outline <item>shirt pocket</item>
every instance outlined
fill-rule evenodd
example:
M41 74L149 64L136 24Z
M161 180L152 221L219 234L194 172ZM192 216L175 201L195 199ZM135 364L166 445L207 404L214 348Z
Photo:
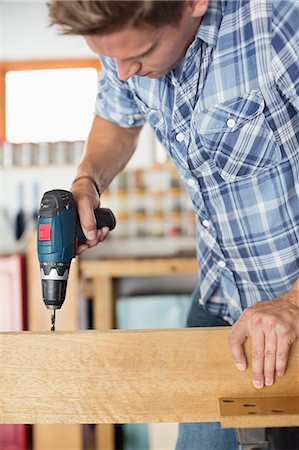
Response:
M197 114L194 120L195 133L208 157L212 160L222 178L227 181L233 181L257 174L274 166L281 160L281 153L273 132L270 127L263 113L265 107L265 103L262 95L259 90L254 90L244 96L235 98L204 110Z
M164 129L164 121L162 112L160 110L156 110L150 107L134 92L133 95L136 104L143 115L144 116L156 135L159 141L163 143L165 134Z

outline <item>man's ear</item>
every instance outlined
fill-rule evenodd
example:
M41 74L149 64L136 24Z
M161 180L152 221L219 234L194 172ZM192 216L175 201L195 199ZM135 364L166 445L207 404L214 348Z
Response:
M201 17L207 12L208 6L208 0L187 0L188 5L191 10L191 14L193 18Z

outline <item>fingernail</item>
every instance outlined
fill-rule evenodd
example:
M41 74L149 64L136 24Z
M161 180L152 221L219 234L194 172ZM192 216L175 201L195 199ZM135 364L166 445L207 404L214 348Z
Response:
M93 229L92 231L87 232L87 238L88 240L92 240L96 238L96 233Z
M272 379L268 377L266 377L265 380L265 385L270 386L273 384L273 379Z
M260 389L263 387L263 383L261 381L257 380L253 380L253 384L255 388Z
M284 375L284 372L280 371L279 371L275 374L280 377Z
M109 228L108 230L103 230L101 234L101 241L103 241L107 236L109 232Z
M236 367L241 371L244 371L246 369L246 365L242 363L236 363Z

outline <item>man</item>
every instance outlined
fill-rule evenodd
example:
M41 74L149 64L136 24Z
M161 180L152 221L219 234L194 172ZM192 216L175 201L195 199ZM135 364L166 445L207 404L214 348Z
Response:
M79 251L93 246L106 237L107 229L96 234L93 211L100 201L96 190L102 192L133 154L139 132L145 121L149 122L166 151L173 159L191 196L197 217L199 273L199 288L195 291L188 321L189 326L233 325L229 340L232 354L238 370L245 370L247 364L243 348L246 337L252 337L252 379L255 387L271 386L286 370L289 348L299 335L299 31L299 10L294 1L263 0L237 1L212 0L146 1L52 1L49 6L52 22L61 25L65 33L82 35L91 49L101 56L102 70L94 120L72 190L78 205L81 222L88 241ZM186 424L181 426L177 449L231 450L237 446L233 430L220 430L218 424Z

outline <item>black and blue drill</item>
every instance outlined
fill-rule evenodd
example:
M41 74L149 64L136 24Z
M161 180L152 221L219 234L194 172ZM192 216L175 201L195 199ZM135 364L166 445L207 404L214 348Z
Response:
M40 264L42 287L42 295L46 308L51 309L51 330L55 331L55 315L56 309L60 309L65 299L67 283L71 261L76 255L76 248L87 241L81 227L74 198L71 192L64 190L52 190L44 193L40 206L38 220L38 236L37 243L38 257ZM114 229L116 222L113 214L109 209L103 208L98 208L94 211L97 228L107 227L111 230Z

